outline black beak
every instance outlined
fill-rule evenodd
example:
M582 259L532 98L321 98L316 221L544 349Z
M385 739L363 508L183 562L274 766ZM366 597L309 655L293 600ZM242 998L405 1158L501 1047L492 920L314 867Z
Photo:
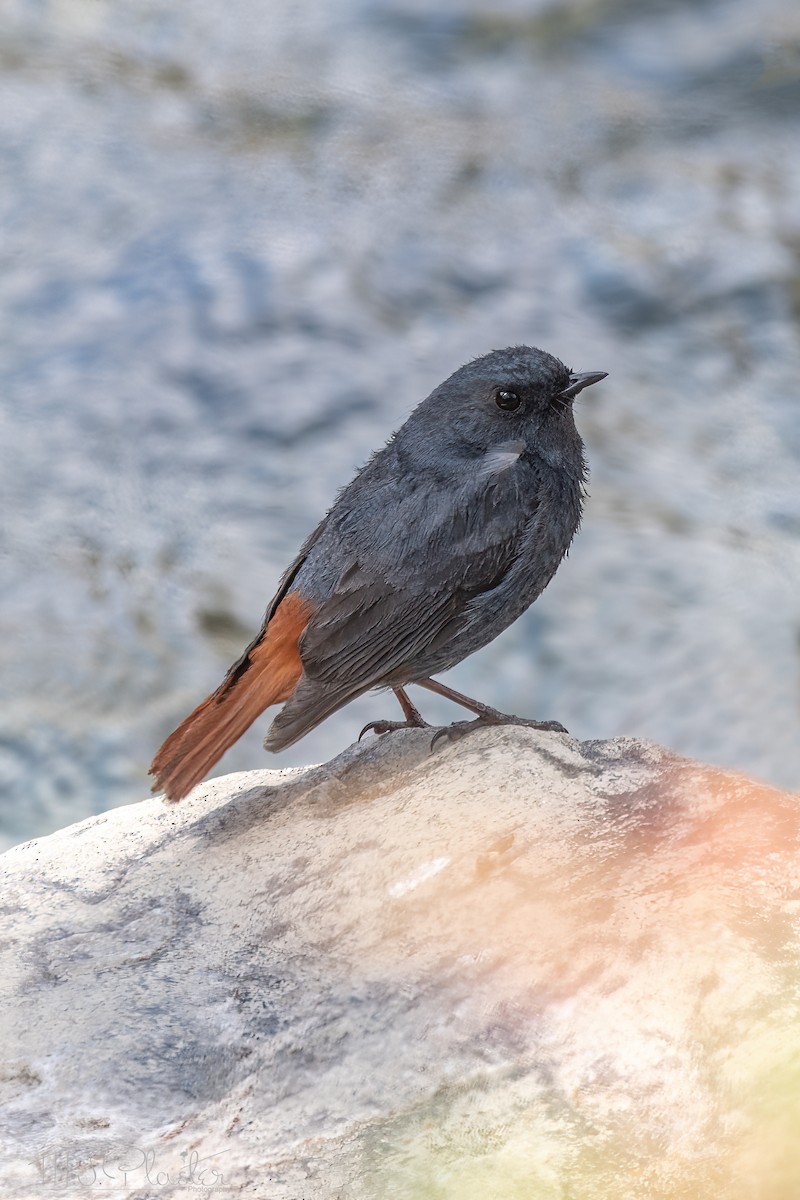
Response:
M571 399L578 395L585 388L599 382L607 377L608 372L590 372L580 373L574 372L570 374L570 385L559 394L562 398Z

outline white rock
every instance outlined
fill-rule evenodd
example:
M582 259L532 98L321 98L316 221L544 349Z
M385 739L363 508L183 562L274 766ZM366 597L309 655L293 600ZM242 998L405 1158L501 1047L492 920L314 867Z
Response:
M429 750L430 734L413 732L372 739L323 766L292 772L254 771L211 781L178 807L154 799L109 812L2 855L4 915L2 1111L4 1196L189 1197L201 1187L272 1200L345 1197L394 1200L697 1197L786 1196L800 1176L800 1035L798 1031L798 799L628 739L580 745L567 737L503 727Z

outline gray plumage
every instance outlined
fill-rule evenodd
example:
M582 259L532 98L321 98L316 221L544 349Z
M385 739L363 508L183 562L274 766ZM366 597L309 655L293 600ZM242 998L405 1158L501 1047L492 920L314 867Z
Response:
M316 608L298 643L304 675L270 728L264 746L275 751L291 744L335 710L371 688L406 684L446 670L496 637L529 607L551 580L580 524L586 467L583 446L571 413L574 393L603 376L574 376L562 362L540 350L522 345L488 354L460 368L415 409L406 422L345 488L284 576L267 618L291 588ZM498 407L498 392L513 392L522 402L514 412Z

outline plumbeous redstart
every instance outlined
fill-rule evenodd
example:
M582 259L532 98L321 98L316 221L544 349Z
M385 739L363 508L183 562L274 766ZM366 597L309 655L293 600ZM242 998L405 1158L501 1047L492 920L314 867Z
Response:
M405 423L344 489L283 576L259 632L216 690L169 736L153 760L154 788L173 801L184 797L268 706L283 703L268 731L264 747L275 752L294 743L332 713L371 688L392 687L400 701L406 721L371 723L376 732L425 724L403 689L410 682L448 696L478 714L479 721L512 721L547 729L562 729L557 723L524 721L501 714L430 679L494 639L532 604L551 580L580 524L586 472L584 448L573 418L573 399L582 389L605 378L604 372L577 373L543 350L520 345L489 353L461 367L419 404Z

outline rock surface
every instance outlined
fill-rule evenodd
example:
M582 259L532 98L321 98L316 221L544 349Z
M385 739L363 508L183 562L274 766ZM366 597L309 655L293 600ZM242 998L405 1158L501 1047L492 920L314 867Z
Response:
M800 1070L798 903L800 811L798 797L690 762L632 738L596 743L505 727L430 750L424 730L370 740L322 767L283 772L257 771L213 780L176 808L155 799L113 811L5 853L3 998L3 1195L158 1197L196 1195L198 1187L275 1200L322 1198L595 1200L653 1197L776 1198L800 1194Z

